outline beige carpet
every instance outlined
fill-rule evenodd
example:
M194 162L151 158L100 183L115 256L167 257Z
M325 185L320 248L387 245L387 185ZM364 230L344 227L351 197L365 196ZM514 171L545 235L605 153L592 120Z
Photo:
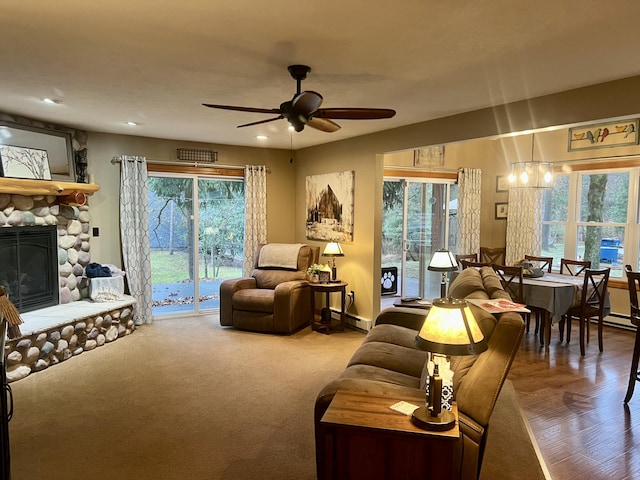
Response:
M317 392L340 372L362 340L363 334L352 330L327 336L307 328L291 336L264 335L221 328L214 318L161 320L109 345L84 354L12 384L15 408L10 427L12 480L137 479L247 479L302 480L315 478L313 423L313 404ZM513 433L506 418L507 436L496 427L491 433L496 439L488 443L487 460L491 458L489 450L497 452L492 461L500 475L486 478L512 478L508 465L512 463L499 452L508 452L514 442L531 444L521 434ZM539 466L537 460L529 457L511 469L516 473Z

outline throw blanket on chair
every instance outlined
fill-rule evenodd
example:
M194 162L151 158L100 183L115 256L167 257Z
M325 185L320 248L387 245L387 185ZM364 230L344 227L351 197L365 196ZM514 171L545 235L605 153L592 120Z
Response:
M304 244L291 244L269 243L271 244L266 244L261 248L258 263L258 268L278 268L297 269L297 262L299 251Z

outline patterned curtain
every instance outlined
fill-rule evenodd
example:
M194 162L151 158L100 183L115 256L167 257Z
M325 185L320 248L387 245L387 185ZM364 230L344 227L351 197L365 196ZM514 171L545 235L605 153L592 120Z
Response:
M479 252L480 242L480 223L481 201L481 177L482 171L479 169L461 168L458 173L458 217L457 254L464 254L475 253Z
M505 261L506 265L512 265L517 261L524 259L524 255L530 255L539 256L541 252L542 208L542 190L533 188L510 188L509 193L509 205L506 235L506 254Z
M244 275L249 276L253 267L255 252L259 244L267 242L266 195L266 166L245 165L245 209L246 213L245 224L244 258Z
M121 165L120 211L120 223L121 239L124 267L130 294L137 300L135 320L136 325L152 323L152 291L148 210L148 189L147 166L145 157L133 156L121 156L119 160Z

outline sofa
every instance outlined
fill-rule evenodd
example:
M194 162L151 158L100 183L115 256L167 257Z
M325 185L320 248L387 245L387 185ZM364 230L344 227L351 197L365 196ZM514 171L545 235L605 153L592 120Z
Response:
M307 268L317 262L319 257L319 247L299 244L260 244L256 251L252 273L247 277L225 280L220 285L220 325L231 326L241 329L259 332L288 334L308 325L313 317L311 310L311 293L307 275Z
M338 377L323 388L317 396L315 406L316 460L318 479L325 478L325 428L321 423L321 419L336 392L340 390L377 395L419 395L424 393L428 375L426 362L428 353L414 347L414 340L427 315L429 310L400 307L384 309L376 319L375 324L348 363L347 367ZM524 330L524 321L520 314L513 312L503 313L495 316L474 305L469 304L472 311L488 341L488 349L479 355L451 357L451 368L454 373L453 382L454 398L457 403L461 436L456 457L459 461L455 468L457 477L465 480L478 478L482 462L490 419L496 401L519 347ZM454 298L511 299L491 267L463 269L450 286L450 296Z

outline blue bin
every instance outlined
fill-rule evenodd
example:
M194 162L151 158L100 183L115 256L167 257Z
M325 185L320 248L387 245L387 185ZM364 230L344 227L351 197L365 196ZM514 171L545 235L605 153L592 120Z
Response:
M617 264L618 254L618 250L620 247L621 240L617 238L604 238L601 240L600 257L600 261L612 264Z

